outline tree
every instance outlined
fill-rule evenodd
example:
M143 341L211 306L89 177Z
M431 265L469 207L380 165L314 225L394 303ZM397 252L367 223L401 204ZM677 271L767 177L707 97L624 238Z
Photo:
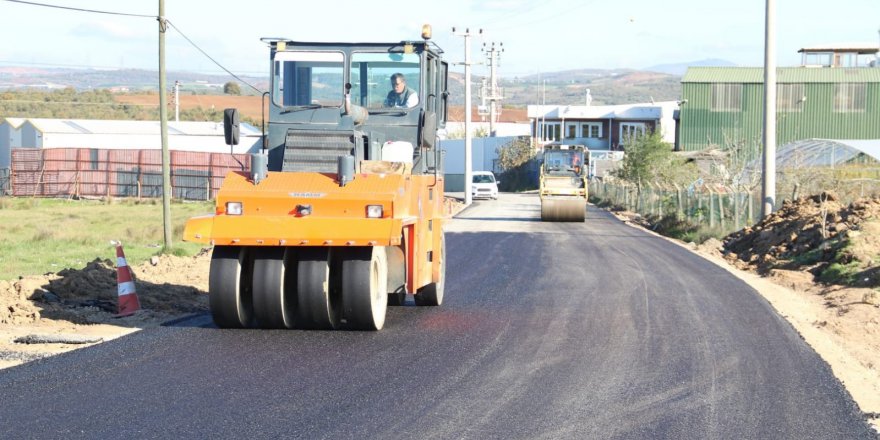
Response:
M535 178L537 174L535 169L533 160L535 156L535 151L532 147L528 138L521 137L495 150L498 155L498 164L502 171L501 178L501 189L507 191L517 191L537 188Z
M696 172L692 164L687 164L682 160L674 155L672 151L672 146L664 141L659 133L654 132L646 135L626 139L625 152L622 166L617 172L617 176L635 184L639 192L643 185L649 183L674 184L693 179Z
M223 87L224 94L235 95L241 95L241 91L240 87L237 82L232 81L226 82Z
M522 165L530 160L535 156L535 152L527 138L519 138L510 143L496 149L498 156L498 164L503 171L511 170Z

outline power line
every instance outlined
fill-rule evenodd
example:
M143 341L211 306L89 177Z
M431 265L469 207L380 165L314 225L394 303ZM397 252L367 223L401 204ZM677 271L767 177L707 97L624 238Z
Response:
M185 39L194 47L198 50L205 56L223 70L230 75L259 93L263 94L263 91L257 88L251 84L245 81L227 69L225 67L215 60L189 38L178 28L169 20L166 19L165 21L168 25L174 29Z
M19 0L4 0L10 2L45 7L61 9L82 12L95 13L122 16L127 16L147 18L160 19L160 17L153 15L133 14L78 8L68 7L56 5ZM188 42L216 65L228 74L239 81L250 87L257 92L262 94L264 92L233 73L222 65L196 44L188 37L168 19L164 19L165 23L173 28Z
M135 14L106 11L86 9L69 7L57 5L18 0L4 0L9 2L16 3L45 7L61 9L82 12L97 13L101 14L136 17L147 18L157 18L157 16L153 15Z

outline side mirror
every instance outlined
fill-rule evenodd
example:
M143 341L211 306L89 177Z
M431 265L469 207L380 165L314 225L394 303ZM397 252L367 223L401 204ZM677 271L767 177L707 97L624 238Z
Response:
M227 145L238 145L240 138L240 119L238 110L234 108L224 109L224 131L225 141Z

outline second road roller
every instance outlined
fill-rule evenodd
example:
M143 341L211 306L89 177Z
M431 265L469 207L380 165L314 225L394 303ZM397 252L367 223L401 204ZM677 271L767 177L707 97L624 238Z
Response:
M587 177L589 154L587 149L581 145L546 145L543 152L540 177L541 220L549 222L584 222L588 193Z

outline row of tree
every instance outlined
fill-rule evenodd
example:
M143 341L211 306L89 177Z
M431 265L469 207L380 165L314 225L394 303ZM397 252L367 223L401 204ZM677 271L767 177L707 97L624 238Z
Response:
M139 120L159 120L159 106L122 103L116 101L112 92L105 89L78 91L72 88L44 90L33 89L11 90L0 92L0 117L71 119ZM222 110L198 107L180 110L180 119L184 121L222 121L223 115ZM240 94L240 89L237 83L231 82L224 85L224 91L230 94ZM244 117L244 121L258 126L260 122Z

